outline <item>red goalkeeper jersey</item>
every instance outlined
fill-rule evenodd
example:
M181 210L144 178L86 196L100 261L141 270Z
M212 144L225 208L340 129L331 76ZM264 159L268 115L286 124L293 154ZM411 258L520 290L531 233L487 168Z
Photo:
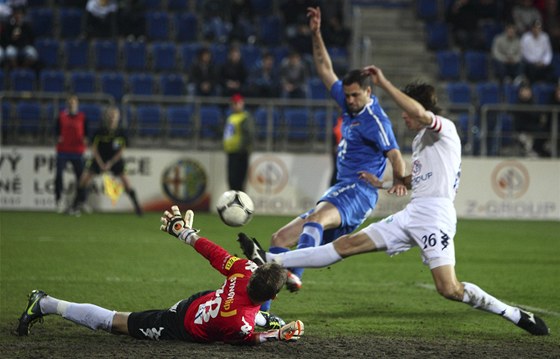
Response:
M199 238L194 245L195 250L208 259L212 266L228 278L220 289L196 299L189 307L184 318L184 327L194 340L202 342L212 342L219 341L230 343L252 342L255 324L255 318L261 305L254 305L247 294L246 288L253 271L258 267L251 261L230 255L225 249L204 238Z

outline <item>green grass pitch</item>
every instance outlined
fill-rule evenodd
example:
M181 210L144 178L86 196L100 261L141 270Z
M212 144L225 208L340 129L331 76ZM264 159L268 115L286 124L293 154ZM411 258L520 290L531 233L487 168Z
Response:
M167 307L197 291L218 288L224 279L191 248L159 230L159 213L148 213L142 219L130 214L86 214L78 218L50 213L16 212L0 212L0 324L3 329L13 326L26 303L26 296L32 289L39 288L56 297L72 301L93 303L114 310L133 311ZM350 258L328 268L306 270L303 278L304 288L296 295L283 290L274 303L273 311L287 320L302 319L306 326L306 334L322 337L337 335L371 335L392 337L432 339L443 335L457 341L465 338L533 340L531 336L501 318L472 309L466 305L445 300L435 292L428 267L422 265L418 249L391 258L383 253L364 254ZM560 344L560 222L459 220L456 238L457 273L460 280L473 282L503 301L525 307L539 314L549 325L553 335L540 339L550 344ZM288 217L258 216L242 229L225 227L214 214L197 213L193 224L207 237L234 253L241 254L235 239L241 229L267 246L271 232L289 221ZM14 337L1 333L0 341L15 341ZM62 318L49 318L50 324Z

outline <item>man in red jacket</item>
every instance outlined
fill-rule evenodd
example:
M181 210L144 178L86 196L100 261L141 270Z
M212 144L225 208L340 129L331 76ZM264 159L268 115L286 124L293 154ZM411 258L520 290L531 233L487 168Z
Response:
M68 97L66 109L61 111L56 126L57 143L56 148L57 155L56 160L55 195L55 200L58 212L61 213L67 208L61 201L61 197L63 189L63 173L69 161L71 163L76 179L76 185L77 185L84 168L83 154L87 147L87 124L85 114L79 111L79 101L77 96L73 94Z
M116 334L124 334L139 339L162 340L181 340L191 342L221 342L235 344L253 345L269 341L295 341L304 333L304 324L298 320L267 331L255 331L255 325L268 329L272 327L269 314L259 312L261 304L275 298L286 282L287 270L274 263L257 266L254 262L231 255L224 249L205 238L198 235L198 231L192 228L193 212L188 210L183 219L177 206L173 206L170 212L165 210L160 229L167 232L192 247L210 262L212 266L226 277L224 284L217 290L199 292L186 299L179 301L168 309L137 312L116 312L92 304L72 303L52 297L39 290L32 291L26 308L20 318L16 333L21 336L28 335L30 326L49 314L57 314L75 323L95 330L100 329Z

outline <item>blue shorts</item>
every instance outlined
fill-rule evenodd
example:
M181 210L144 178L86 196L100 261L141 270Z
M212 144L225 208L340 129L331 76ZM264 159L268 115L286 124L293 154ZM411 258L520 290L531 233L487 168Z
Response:
M341 236L353 232L366 220L373 210L378 199L377 189L364 181L359 180L355 182L340 182L329 188L317 203L324 202L328 202L334 205L339 211L341 218L341 225L337 228L330 229L324 231L322 244L329 243ZM314 210L314 208L299 216L304 219L310 215Z

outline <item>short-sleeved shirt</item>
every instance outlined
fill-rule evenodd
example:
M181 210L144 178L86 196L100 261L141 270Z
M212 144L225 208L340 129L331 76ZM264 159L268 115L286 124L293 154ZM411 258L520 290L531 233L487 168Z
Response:
M125 131L120 127L114 130L111 130L105 127L102 127L96 131L93 137L92 144L93 146L97 147L97 150L103 161L109 160L115 156L120 150L125 148L128 142L128 138Z

